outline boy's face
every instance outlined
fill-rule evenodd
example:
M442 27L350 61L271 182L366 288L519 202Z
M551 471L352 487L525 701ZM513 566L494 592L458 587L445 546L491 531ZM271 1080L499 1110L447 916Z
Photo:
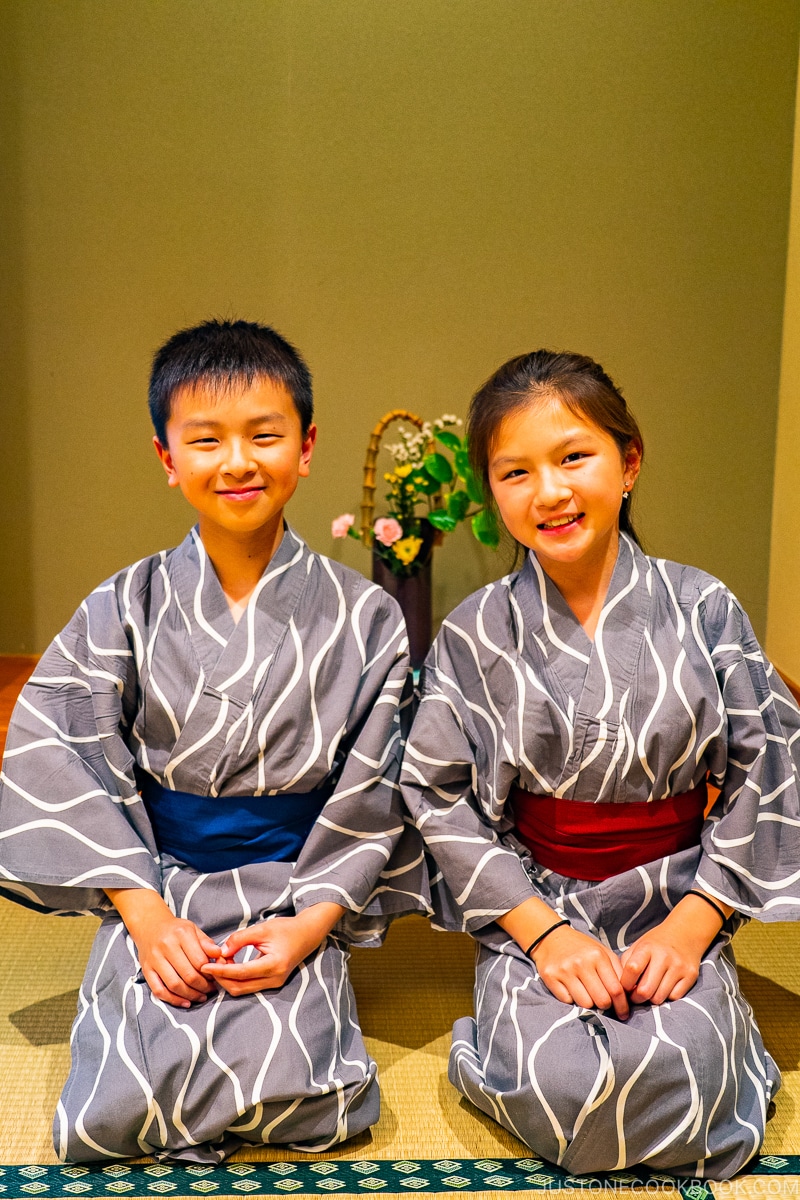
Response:
M307 476L317 432L313 425L303 438L299 416L288 390L267 378L259 378L248 388L219 393L201 385L175 393L166 429L167 446L154 437L155 447L172 487L178 487L199 516L200 531L238 535L274 532L282 519L284 507L294 492L300 476Z

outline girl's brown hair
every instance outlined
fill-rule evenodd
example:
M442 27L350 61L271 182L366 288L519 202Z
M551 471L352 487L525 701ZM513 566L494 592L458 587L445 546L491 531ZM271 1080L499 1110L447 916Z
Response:
M510 359L494 373L475 394L470 405L467 424L470 457L473 469L481 481L487 498L491 502L492 495L489 480L489 462L501 423L507 416L539 399L556 396L572 412L599 427L615 440L623 461L632 443L643 454L643 439L637 422L628 409L620 390L599 364L589 357L567 352L554 352L542 349ZM632 524L629 498L620 508L620 529L641 544Z

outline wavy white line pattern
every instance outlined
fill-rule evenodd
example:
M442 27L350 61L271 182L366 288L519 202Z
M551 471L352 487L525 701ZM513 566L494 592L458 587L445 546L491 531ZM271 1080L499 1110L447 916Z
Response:
M243 1142L309 1143L324 1149L372 1125L379 1113L375 1067L363 1044L347 973L347 941L377 945L388 918L404 911L430 911L421 839L403 809L398 786L399 764L409 707L407 640L397 604L361 576L310 552L289 530L237 627L201 541L194 530L179 548L135 564L94 591L47 652L14 711L0 785L0 873L3 895L44 911L106 913L88 965L72 1041L73 1063L58 1109L56 1136L62 1159L87 1160L150 1154L216 1163ZM218 939L249 923L331 899L350 909L338 932L278 991L232 999L227 994L183 1012L154 1000L139 970L134 946L101 888L145 886L161 891L171 908ZM235 796L304 793L335 781L334 792L295 864L250 864L230 872L199 874L158 852L133 772L137 766L180 792Z
M727 934L710 947L698 982L686 999L654 1009L640 1005L626 1025L602 1013L569 1008L556 1000L493 919L534 894L619 953L665 916L689 889L698 885L746 915L772 921L800 918L800 799L798 795L800 712L761 652L746 616L724 585L699 570L645 557L625 536L593 644L536 560L471 597L446 619L429 659L402 773L405 799L442 874L433 881L437 924L471 931L479 941L475 1018L464 1018L454 1027L450 1080L477 1106L528 1142L535 1151L579 1174L640 1163L686 1175L726 1178L745 1164L761 1143L767 1107L781 1080L738 987ZM530 792L592 803L646 801L686 792L708 776L723 789L702 831L702 845L596 884L575 881L538 867L515 837L507 796L516 782Z

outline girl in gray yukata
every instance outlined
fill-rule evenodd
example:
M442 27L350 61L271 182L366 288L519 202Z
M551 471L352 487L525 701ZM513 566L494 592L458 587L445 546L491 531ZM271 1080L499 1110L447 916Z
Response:
M449 1079L466 1097L544 1157L577 1174L641 1164L682 1175L727 1179L759 1151L770 1104L781 1080L738 984L731 939L744 920L796 920L800 903L800 810L797 765L800 718L797 707L764 655L738 602L721 582L698 569L644 556L630 525L629 499L642 459L642 437L617 388L597 364L582 356L539 351L508 362L476 393L468 427L474 463L510 532L527 552L522 569L473 594L446 619L425 667L421 701L404 758L405 798L439 868L436 903L440 924L470 931L478 941L475 1014L455 1023ZM706 800L706 780L720 793Z
M376 1070L362 1039L347 971L348 943L378 944L388 917L427 906L420 837L404 816L397 783L408 674L407 638L398 605L363 577L314 553L284 524L283 507L308 468L315 437L308 370L293 348L269 328L242 322L210 322L174 336L155 358L150 395L157 450L169 477L198 512L199 522L181 545L138 562L95 589L47 651L20 697L11 721L0 789L0 871L3 895L45 911L103 916L84 979L72 1036L72 1068L58 1106L53 1135L59 1156L74 1161L153 1154L199 1162L218 1161L242 1143L293 1143L319 1151L368 1128L379 1116Z

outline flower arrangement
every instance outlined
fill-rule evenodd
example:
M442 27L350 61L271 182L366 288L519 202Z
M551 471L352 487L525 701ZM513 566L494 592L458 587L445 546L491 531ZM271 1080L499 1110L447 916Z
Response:
M470 466L466 439L455 431L463 422L452 414L444 414L431 422L425 422L411 414L400 410L386 415L373 432L365 468L365 501L360 528L356 529L354 513L344 513L332 522L332 535L336 538L351 536L373 549L395 576L410 577L417 573L428 560L434 537L452 531L463 521L470 520L473 536L484 545L496 547L499 541L499 529L492 510L486 505L481 484ZM399 442L385 446L394 461L393 469L386 473L388 514L372 521L372 499L374 495L374 469L380 438L386 426L398 417L409 419L416 428L399 427Z

